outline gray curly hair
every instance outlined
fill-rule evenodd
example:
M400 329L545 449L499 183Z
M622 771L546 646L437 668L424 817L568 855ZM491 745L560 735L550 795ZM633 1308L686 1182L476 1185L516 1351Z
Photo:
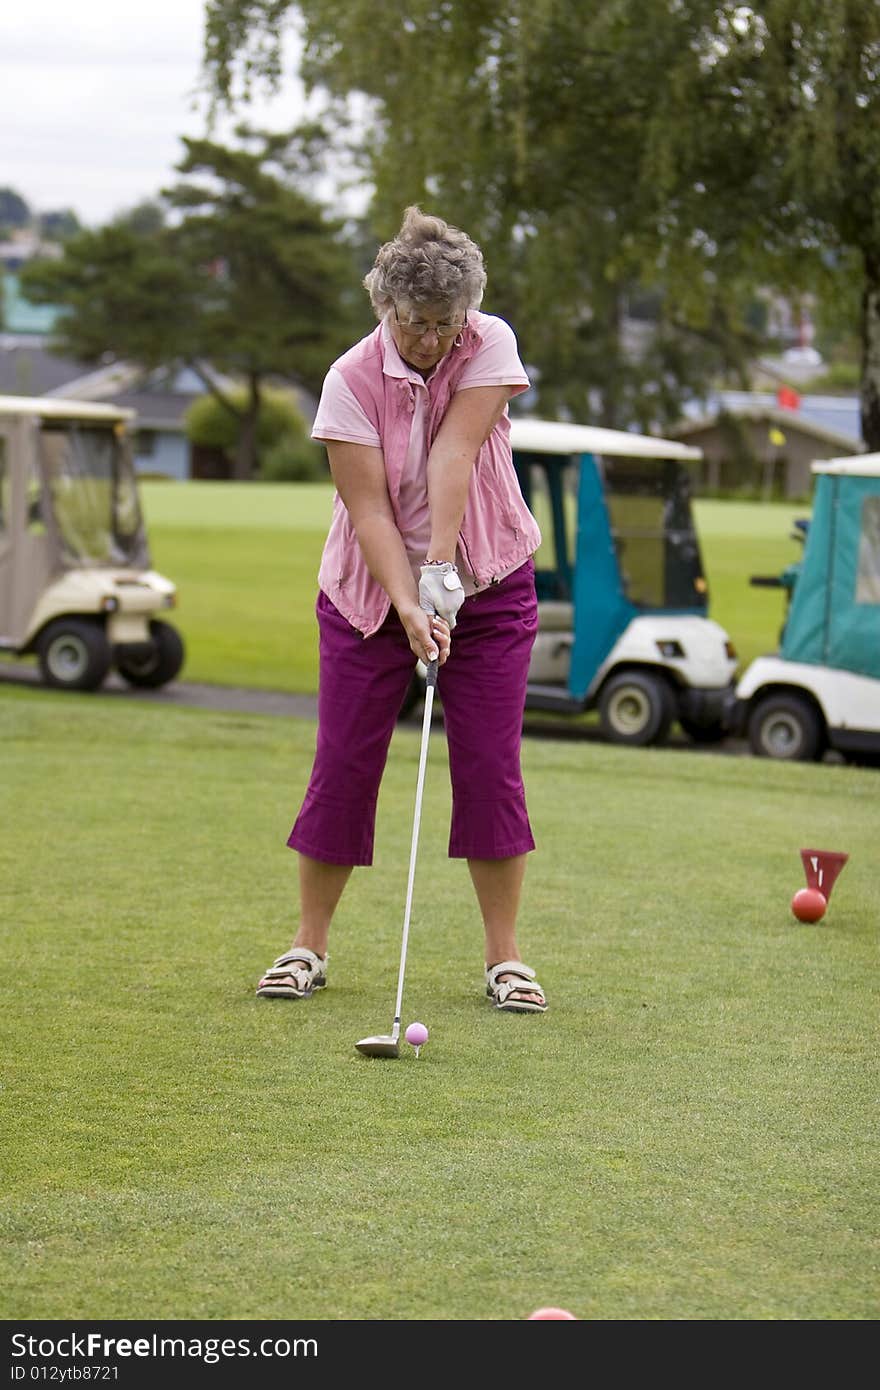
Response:
M395 303L404 300L415 305L440 304L465 310L477 308L481 302L487 278L480 249L465 233L438 217L424 214L417 205L406 208L400 230L395 238L381 246L371 270L363 280L377 317L382 319Z

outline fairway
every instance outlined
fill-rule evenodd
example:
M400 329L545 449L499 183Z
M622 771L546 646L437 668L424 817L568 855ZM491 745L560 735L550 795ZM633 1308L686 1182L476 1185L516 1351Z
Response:
M256 1001L254 985L293 932L296 858L283 845L308 777L315 724L2 687L0 717L4 748L2 1169L4 1176L0 1309L3 1319L252 1319L513 1320L549 1303L597 1320L871 1319L877 1318L876 978L879 782L874 770L530 739L523 760L538 850L529 859L519 941L551 1001L546 1016L493 1014L483 992L480 929L465 865L446 860L450 797L442 731L430 744L403 1018L431 1029L419 1058L371 1062L355 1052L356 1038L391 1027L419 744L416 730L397 728L379 806L376 865L353 876L331 938L329 988L306 1003ZM802 845L850 853L822 924L798 926L788 901L803 880Z
M175 580L179 589L179 607L174 619L187 641L186 680L307 692L317 689L317 638L314 614L318 568L332 507L333 489L329 484L259 485L219 483L145 483L143 490L155 567ZM731 633L743 669L753 657L775 649L784 614L783 591L749 586L751 574L778 575L786 565L800 558L801 546L790 538L794 517L808 515L808 509L788 504L703 501L694 504L710 588L710 614Z

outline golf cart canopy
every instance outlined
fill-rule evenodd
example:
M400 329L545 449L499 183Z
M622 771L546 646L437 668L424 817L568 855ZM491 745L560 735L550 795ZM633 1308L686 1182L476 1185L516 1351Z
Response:
M596 454L609 456L699 461L703 456L700 449L659 438L605 428L524 418L511 420L511 445L513 449L536 453L569 455Z
M880 453L874 453L865 455L822 460L815 462L811 465L811 471L816 474L833 474L860 477L880 477Z
M812 516L785 626L780 654L787 661L828 667L880 679L880 453L818 462L811 466L816 479Z
M122 424L134 418L135 412L101 403L57 398L48 396L42 397L6 396L0 395L0 417L17 417L28 416L48 420L92 421L105 424Z

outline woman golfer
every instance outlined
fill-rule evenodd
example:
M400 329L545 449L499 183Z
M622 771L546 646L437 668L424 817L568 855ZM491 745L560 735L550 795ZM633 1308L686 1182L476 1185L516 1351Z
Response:
M411 206L396 237L382 246L365 281L379 326L339 358L327 373L312 434L325 443L337 493L318 578L320 665L316 754L308 789L287 843L299 854L300 924L291 946L268 970L257 987L258 996L304 999L327 983L328 935L332 919L353 867L372 863L376 802L390 742L416 659L439 662L438 688L442 701L453 794L449 856L466 858L485 929L486 992L498 1009L543 1013L546 995L518 951L516 925L527 852L534 848L520 768L520 745L528 664L537 626L533 555L541 540L538 525L523 500L512 463L507 402L529 386L509 324L479 310L486 278L480 248L462 231Z

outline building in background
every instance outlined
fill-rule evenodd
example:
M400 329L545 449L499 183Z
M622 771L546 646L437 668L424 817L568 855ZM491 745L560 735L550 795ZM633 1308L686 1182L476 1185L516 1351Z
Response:
M699 491L717 496L727 493L753 494L764 497L805 498L811 495L813 483L810 466L815 460L863 453L865 448L861 435L859 399L856 395L803 394L789 386L782 386L775 392L723 391L691 407L683 421L669 433L670 437L700 448L705 453Z
M55 306L35 306L20 295L16 273L7 270L3 277L3 316L0 331L0 395L55 396L109 404L136 411L135 465L139 475L180 480L225 476L216 457L192 447L185 435L184 420L192 402L205 394L205 384L191 366L174 364L151 370L124 361L97 367L56 355L48 346L62 309ZM309 427L317 409L317 400L294 383L273 382L292 392ZM233 384L221 377L221 384Z

